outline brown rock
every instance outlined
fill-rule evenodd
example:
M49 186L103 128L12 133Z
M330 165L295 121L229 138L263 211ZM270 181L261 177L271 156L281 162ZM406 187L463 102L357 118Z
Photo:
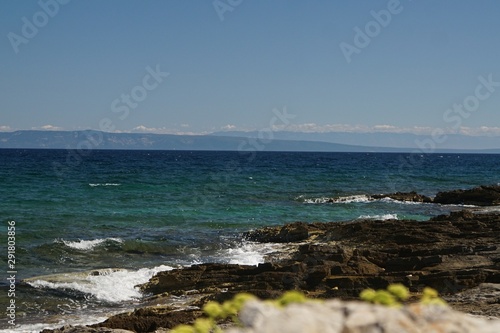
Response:
M431 198L417 193L413 191L411 192L398 192L390 194L384 194L372 195L371 198L375 199L379 199L388 198L399 201L419 202L430 203L431 204L432 200Z
M44 330L40 332L43 333L47 333L51 332L54 333L134 333L134 331L125 330L121 329L114 329L106 327L95 328L82 326L68 326L70 325L54 330Z
M294 242L302 241L307 239L309 235L307 224L299 222L296 223L288 224L278 228L269 227L260 229L253 231L248 232L244 234L245 238L252 241L265 242L283 243Z
M231 294L244 290L267 295L267 290L280 291L299 288L317 296L330 296L333 286L343 290L337 292L349 297L357 297L360 290L369 286L384 287L393 282L404 283L415 291L421 290L424 286L433 286L441 292L454 292L486 282L500 281L500 250L500 217L496 215L475 215L470 212L461 212L423 222L390 220L386 221L364 221L315 224L296 223L282 227L266 228L251 232L253 239L273 241L290 230L306 229L310 235L307 242L297 245L290 259L274 264L264 264L257 267L214 264L196 265L189 268L158 273L142 290L154 293L168 292L176 294L189 289L198 290L224 288Z
M434 199L434 203L445 204L461 204L468 205L485 206L500 205L500 185L493 185L491 186L481 186L474 188L466 190L456 190L444 192L439 192Z
M473 214L470 210L441 216L423 222L394 220L380 221L367 220L363 221L307 224L301 223L260 229L247 233L248 238L259 241L280 242L290 242L286 246L288 253L284 259L254 266L223 264L203 264L159 273L141 288L144 292L155 295L165 294L180 295L193 299L188 305L199 308L208 300L225 301L240 292L250 292L262 298L276 298L285 290L296 289L302 290L311 297L352 299L358 297L360 291L366 288L385 288L391 283L403 283L414 292L421 292L425 286L433 287L446 296L453 295L485 283L500 283L500 214ZM202 313L198 310L175 311L168 307L153 307L115 316L94 327L120 328L137 332L149 332L162 328L170 328L177 324L190 322ZM500 307L496 313L491 308L487 315L500 315ZM452 304L461 304L459 299Z
M101 323L89 326L93 328L102 328L123 329L135 332L153 332L160 328L166 328L170 329L180 324L186 324L191 323L202 314L200 310L190 310L174 311L167 309L159 308L142 308L130 313L121 314L113 316Z

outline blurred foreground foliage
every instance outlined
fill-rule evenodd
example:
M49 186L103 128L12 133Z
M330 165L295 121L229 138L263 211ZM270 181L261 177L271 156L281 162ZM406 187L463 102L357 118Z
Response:
M247 293L239 293L231 300L227 300L221 304L215 301L209 301L204 305L203 310L206 317L199 318L191 325L182 324L174 328L170 333L222 333L222 331L217 325L217 320L222 320L231 319L234 323L239 324L239 320L237 316L239 312L248 300L258 300L254 295ZM409 299L410 293L407 287L401 284L390 284L386 290L365 289L360 294L360 298L364 301L375 304L393 307L400 307ZM266 300L265 302L278 307L284 307L293 303L302 303L308 301L319 301L316 299L308 299L302 292L296 291L287 291L279 298L275 300ZM425 287L419 301L423 304L436 305L446 305L446 302L439 297L437 291L431 288Z
M210 301L205 304L203 308L203 311L206 317L197 319L192 325L179 325L170 332L175 333L219 333L223 331L217 326L216 322L219 320L233 319L231 320L238 325L239 321L237 315L247 301L258 299L254 295L246 293L239 293L231 300L226 301L221 304L214 301ZM309 300L302 292L296 291L287 291L279 298L275 300L268 300L267 302L278 307L283 307L293 303L301 303Z
M386 290L380 289L381 290L367 289L363 290L360 294L360 298L364 301L375 304L378 304L393 307L399 307L403 305L403 303L409 299L410 293L407 287L402 284L392 284L388 286ZM425 287L419 301L420 303L428 305L446 305L446 302L440 298L437 291L429 287Z

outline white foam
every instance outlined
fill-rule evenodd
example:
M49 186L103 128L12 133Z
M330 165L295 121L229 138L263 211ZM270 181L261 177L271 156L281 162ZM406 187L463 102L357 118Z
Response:
M144 268L136 271L132 271L123 269L118 270L114 269L100 270L98 275L86 274L82 277L82 273L74 273L64 274L64 281L58 281L54 278L46 279L43 276L35 279L30 279L27 283L36 288L67 289L79 291L91 295L99 300L114 303L139 299L143 294L134 286L148 282L156 273L173 269L173 267L162 265L154 268Z
M431 204L433 203L428 203L416 201L402 200L397 200L387 197L385 197L379 200L382 202L386 202L398 204L407 205L420 205L427 204Z
M303 199L304 201L304 203L311 204L321 204L330 202L331 198L325 197L321 197L323 198L307 198Z
M372 200L369 196L365 195L353 195L349 196L344 196L331 198L331 197L308 198L305 198L297 197L304 200L305 203L309 204L313 204L336 203L363 203L372 201Z
M240 246L234 248L228 249L221 251L220 256L226 259L230 264L251 265L255 266L261 263L265 263L265 255L276 251L279 244L265 243L243 242Z
M473 211L475 212L473 213L480 213L478 214L485 213L500 213L500 206L481 206L483 207L479 207Z
M351 195L353 196L349 196L333 198L334 202L345 203L359 203L372 201L372 200L369 196L365 195Z
M121 184L117 183L89 183L88 185L92 187L105 186L121 186Z
M79 250L91 250L100 245L108 241L110 241L118 243L123 243L123 240L119 238L107 238L103 239L85 240L71 241L67 241L63 239L59 240L65 245L71 248Z
M394 220L398 220L398 218L397 214L383 214L379 215L361 215L357 218L360 219L365 219L382 220L389 220L393 219Z

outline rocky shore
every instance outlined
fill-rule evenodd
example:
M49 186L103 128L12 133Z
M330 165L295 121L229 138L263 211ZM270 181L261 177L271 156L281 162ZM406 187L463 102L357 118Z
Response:
M299 222L278 227L269 227L247 232L243 236L250 241L279 243L283 244L281 250L269 255L266 262L257 266L249 266L226 264L203 264L159 273L139 288L149 297L150 306L114 316L102 323L83 328L67 327L47 332L111 332L121 330L137 332L161 332L182 323L189 323L201 315L200 307L209 300L225 301L240 292L249 292L263 299L278 297L283 291L294 289L303 291L311 298L351 300L358 299L359 292L366 288L385 288L392 283L401 283L408 287L413 294L417 295L427 286L436 289L453 308L467 313L489 317L500 317L500 213L464 210L435 217L423 222L408 220L364 220L353 222L319 223L305 223ZM431 201L441 200L485 206L500 204L500 190L498 186L485 187L466 191L454 191L436 195ZM395 200L428 200L416 193L404 194L384 195Z
M491 185L489 186L481 186L470 189L464 190L461 189L457 190L438 192L434 198L413 192L399 192L388 194L377 194L369 196L369 199L374 200L387 198L399 201L404 201L430 203L450 205L449 204L484 206L491 206L500 205L500 185ZM332 198L330 202L335 202L337 198Z

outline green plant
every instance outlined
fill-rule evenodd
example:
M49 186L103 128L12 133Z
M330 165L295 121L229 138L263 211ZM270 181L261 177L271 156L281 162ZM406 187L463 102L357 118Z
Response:
M437 305L446 305L446 303L443 299L439 297L438 292L431 288L427 287L423 289L423 294L420 301L424 304Z
M235 323L239 323L237 315L247 301L256 299L256 296L246 293L238 293L233 299L225 301L221 304L215 301L209 301L204 305L203 310L206 317L197 318L192 325L180 325L174 328L170 333L221 333L222 331L216 324L218 320L230 319ZM408 288L401 284L391 284L384 290L365 289L360 294L360 298L365 301L371 303L394 307L399 307L409 299L410 294ZM292 303L302 303L314 300L307 298L301 291L287 291L279 299L265 301L278 307L284 307ZM445 305L447 303L440 298L436 290L426 287L419 301L423 304Z
M284 293L281 297L274 301L272 301L273 304L279 307L283 307L288 305L292 303L302 303L307 301L308 300L306 296L301 292L297 291L289 291Z
M230 318L236 323L239 323L237 315L247 301L257 298L255 296L247 293L239 293L231 300L225 301L221 304L214 301L210 301L205 304L203 308L203 311L206 317L196 319L193 325L180 325L174 328L171 332L174 333L218 333L223 331L216 325L217 320L224 320ZM282 307L292 303L301 303L307 301L307 297L302 293L298 291L287 291L280 298L270 301L273 304L278 307Z
M390 284L386 290L381 289L376 291L372 289L365 289L360 294L360 298L364 301L372 303L395 307L402 306L403 302L407 301L410 294L408 288L401 284ZM446 305L445 301L439 297L438 292L432 288L426 287L423 291L420 301L423 304Z

